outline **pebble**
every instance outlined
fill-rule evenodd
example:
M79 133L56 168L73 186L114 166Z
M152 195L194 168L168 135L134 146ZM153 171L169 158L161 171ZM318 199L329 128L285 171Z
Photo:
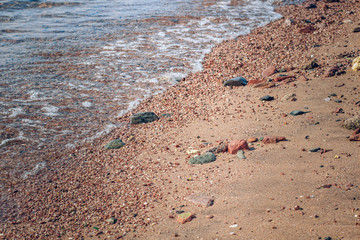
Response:
M143 112L141 113L137 113L131 116L130 119L130 124L136 124L149 123L157 120L160 118L153 112Z
M317 64L317 60L314 60L304 66L304 69L307 70L311 70L316 68L319 67L318 62Z
M185 212L183 213L178 215L177 218L177 222L178 222L182 224L187 223L185 222L190 222L194 216L191 212Z
M352 66L352 70L356 71L360 71L360 56L356 58L353 60Z
M306 113L308 113L300 110L295 110L291 112L290 111L290 115L297 116L298 115L302 115Z
M106 149L118 149L124 146L126 144L120 139L116 139L112 141L106 145L105 146Z
M240 159L246 159L245 154L244 156L244 151L243 150L239 150L237 153L237 158Z
M344 123L344 127L349 130L354 130L358 128L360 128L360 115L356 115L358 116L355 116L345 120Z
M289 94L288 94L281 98L282 101L287 101L297 96L295 95L297 94L291 93Z
M249 149L249 147L246 141L247 140L235 140L231 142L230 142L228 146L228 152L231 154L235 154L239 151L237 150L245 150Z
M105 221L110 224L115 224L117 221L117 219L113 217L110 218Z
M229 86L231 87L236 86L246 86L248 82L245 78L241 77L237 77L232 79L227 80L223 83L224 87Z
M196 156L194 157L189 160L189 164L203 164L212 162L216 160L216 158L215 154L211 152L208 152L202 155L198 156Z
M204 207L208 207L213 205L214 203L214 198L210 197L208 194L204 193L194 193L184 199L191 202L194 204Z
M309 152L318 152L322 149L320 148L312 148L314 149L310 149Z
M265 96L260 98L261 101L270 101L274 100L274 97L267 95Z

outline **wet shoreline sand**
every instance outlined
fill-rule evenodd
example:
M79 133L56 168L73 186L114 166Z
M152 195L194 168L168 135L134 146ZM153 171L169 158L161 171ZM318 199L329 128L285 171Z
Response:
M359 1L317 1L315 9L309 5L280 7L278 11L285 17L255 30L248 35L219 44L203 61L203 71L192 74L164 93L151 97L140 104L138 108L117 120L125 125L104 137L64 155L60 161L50 163L38 175L30 176L26 182L8 188L1 198L2 211L0 230L3 238L32 238L117 239L189 239L303 239L326 238L355 239L359 237L359 165L357 157L360 152L358 142L350 142L346 137L352 133L341 126L344 120L359 113L357 94L360 88L359 73L351 70L351 61L360 54L355 28L359 26ZM219 153L215 162L202 165L188 165L190 155L185 152L192 148L203 153L222 142L266 136L283 136L288 140L274 144L253 143L250 150L245 150L246 159L240 160L228 153ZM154 111L158 116L169 114L152 123L131 126L128 119L134 112ZM214 197L214 204L204 209L184 199L192 194L205 192ZM222 81L241 75L250 81L245 87L222 87ZM268 77L274 80L259 87L254 87L263 82L262 72L272 64L280 72ZM191 212L197 217L182 225L176 221L177 211ZM127 144L122 148L117 150L104 149L105 144L118 137ZM338 75L324 77L326 70L334 65L339 65ZM318 67L306 71L305 66L317 58ZM309 113L298 116L288 114L294 110L302 110ZM264 102L258 99L266 95L274 96L275 100ZM274 81L281 74L295 77L284 80ZM307 151L318 147L324 151L314 153ZM296 94L288 100L281 99L288 94Z

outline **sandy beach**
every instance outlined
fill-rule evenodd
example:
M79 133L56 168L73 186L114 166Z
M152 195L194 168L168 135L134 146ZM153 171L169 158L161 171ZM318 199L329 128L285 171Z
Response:
M307 1L301 5L278 6L277 10L284 17L246 35L219 44L203 59L203 71L191 74L165 92L152 97L141 103L139 107L117 120L124 125L105 137L54 158L44 169L24 182L11 185L1 193L0 239L300 239L360 239L360 163L360 142L356 140L354 129L345 129L346 120L360 115L360 72L352 69L353 60L360 55L360 2L356 0ZM154 112L160 120L143 124L130 124L131 115L142 112ZM217 160L202 164L189 164L189 160L212 150ZM248 81L245 86L224 86L223 81L242 76ZM118 149L105 149L105 144L119 138L126 144ZM242 140L243 154L231 154L234 142ZM190 217L180 224L182 213L189 213Z

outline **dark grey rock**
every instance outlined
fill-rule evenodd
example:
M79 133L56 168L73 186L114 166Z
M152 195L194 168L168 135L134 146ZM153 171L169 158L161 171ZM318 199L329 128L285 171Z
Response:
M137 113L131 116L130 121L131 124L136 124L149 123L157 120L160 118L153 112L145 112L141 113Z
M267 95L265 96L260 98L260 100L265 101L270 101L274 100L274 97Z
M291 112L290 115L297 116L297 115L301 115L306 113L308 113L300 110L295 110Z
M248 82L245 78L241 77L237 77L229 80L226 80L223 85L226 86L231 86L229 87L238 86L246 86Z
M106 145L105 146L106 149L118 149L124 146L126 144L120 139L116 139L112 141Z
M189 164L203 164L212 162L216 160L216 158L215 154L211 153L212 152L208 152L202 155L198 156L196 156L194 157L189 160Z
M309 152L317 152L321 151L321 148L313 148L315 149L310 149Z

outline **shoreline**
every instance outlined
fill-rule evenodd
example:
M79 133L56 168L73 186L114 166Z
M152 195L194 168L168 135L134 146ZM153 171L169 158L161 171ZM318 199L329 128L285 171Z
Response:
M303 8L307 5L279 7L278 11L285 17L253 31L247 35L223 42L213 49L204 59L202 71L191 75L165 92L147 99L134 110L119 118L119 122L127 123L134 112L153 111L158 115L171 114L171 118L161 118L158 122L116 130L107 136L73 151L70 155L49 168L49 173L38 178L33 177L25 183L8 190L9 199L2 199L2 204L10 199L15 199L17 205L22 207L22 216L11 214L6 226L2 222L0 229L5 236L56 236L77 238L95 236L102 238L109 236L133 239L168 239L174 237L183 238L201 235L204 239L248 237L277 239L281 236L325 236L321 230L327 222L316 223L311 232L308 228L317 219L323 222L324 210L314 207L317 216L308 221L311 205L294 198L299 191L293 190L292 198L277 194L295 186L307 192L324 184L339 184L329 190L350 188L348 195L356 198L358 165L354 159L359 149L350 146L348 140L339 137L349 131L339 127L338 118L342 120L356 113L352 104L357 99L352 89L359 85L347 79L359 79L358 73L352 72L349 60L359 55L360 51L350 30L357 26L355 16L360 12L355 0L344 7L343 12L337 12L341 3L327 3L317 2L317 8ZM254 136L275 135L284 135L289 141L269 146L258 143L253 146L256 150L246 151L245 169L239 166L237 158L227 153L221 154L213 165L191 166L186 163L190 157L186 152L190 146L203 152L214 147L219 143ZM320 88L326 88L319 81L329 84L328 95L335 87L332 82L335 78L339 86L346 80L346 91L340 90L348 99L337 98L346 114L337 116L325 114L333 109L324 109L323 96L317 97ZM287 71L286 75L296 75L296 80L285 83L280 81L273 88L252 88L263 81L261 74L270 64ZM208 208L200 208L185 201L184 197L204 190L216 195L214 205ZM342 224L326 231L333 236L346 230L345 238L360 232L348 217L344 218L333 212ZM319 145L326 136L318 126L318 120L321 128L334 131L327 134L334 134L322 148L333 150L329 153L311 155L302 153L301 147L308 149L313 145ZM197 218L188 223L181 225L168 216L176 217L174 210L183 209L196 213ZM222 81L242 75L250 81L247 87L222 88ZM323 79L324 71L333 64L343 62L344 74ZM118 150L104 150L103 145L116 138L124 139L126 146ZM313 112L299 118L288 116L289 108L304 108L304 105ZM304 70L302 66L312 59L311 55L317 55L320 67L309 71ZM296 92L297 101L283 102L279 100L289 91ZM303 131L316 141L311 143L297 136L294 128ZM248 194L260 189L265 191L263 198L248 199ZM259 95L275 95L275 103L258 101ZM243 220L235 219L228 206L237 206ZM266 214L272 214L260 223L267 228L262 234L254 231ZM347 160L345 166L333 161L333 154ZM298 33L308 25L314 25L317 30L306 33ZM271 161L288 158L293 155L302 159L300 163L292 159L275 163ZM352 208L342 210L358 212L356 203L344 201ZM345 206L335 194L330 196L340 208ZM233 205L236 201L246 203L250 210L243 210L241 206ZM236 231L225 229L224 225L241 225ZM299 224L298 228L286 230L292 220ZM323 20L317 11L322 11L333 18ZM295 21L294 25L284 26L289 15ZM266 186L263 177L268 181L278 183L278 187ZM328 196L324 193L317 193L320 203ZM315 179L303 184L302 175ZM113 217L117 219L117 224L110 224L107 220ZM351 54L338 59L339 51ZM310 21L319 25L302 23L305 17ZM320 179L313 173L314 169L324 177ZM335 180L328 183L326 173ZM264 207L260 211L255 208L256 203ZM314 167L323 161L325 168ZM335 41L340 43L341 47L332 47ZM279 172L283 163L287 172ZM243 185L246 189L236 189L237 184ZM353 23L343 23L347 16ZM260 184L252 182L251 178L259 179ZM293 210L298 205L305 210ZM341 146L335 145L339 141L345 141ZM299 53L307 55L299 60ZM335 108L337 103L331 102L331 108ZM352 156L340 155L346 151ZM306 90L314 94L307 97ZM310 166L304 162L315 162ZM354 12L346 15L345 10ZM313 168L309 174L307 167ZM283 212L281 204L286 205ZM276 176L268 175L273 171ZM304 16L310 10L310 16ZM273 192L266 192L269 187Z

